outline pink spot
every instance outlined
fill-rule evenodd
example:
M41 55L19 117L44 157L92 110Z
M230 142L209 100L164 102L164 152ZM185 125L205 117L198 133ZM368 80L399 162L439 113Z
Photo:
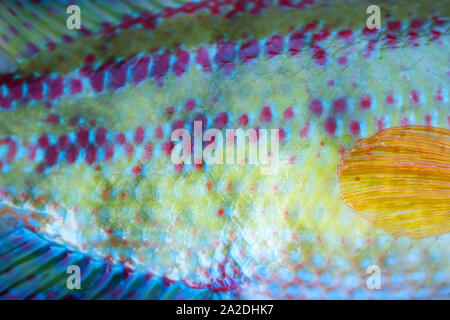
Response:
M238 120L238 125L241 126L246 126L248 124L249 120L247 114L244 114L240 116Z
M335 114L336 113L341 113L346 111L347 107L347 102L345 98L342 98L335 100L333 104Z
M184 121L182 120L177 120L173 122L172 126L172 130L182 129L184 126Z
M150 63L150 57L146 56L138 60L138 61L132 69L132 74L133 80L136 84L140 82L147 76L149 63Z
M428 113L425 117L426 124L429 126L431 126L431 117Z
M161 126L158 126L155 130L155 138L158 139L162 139L163 137L163 130Z
M350 133L354 136L358 136L360 133L360 126L358 122L356 121L351 121L350 124Z
M133 175L135 178L139 176L140 176L140 175L142 171L142 167L140 166L134 166L132 169Z
M329 29L326 28L317 33L313 34L313 43L321 41L327 38L330 34Z
M13 35L17 36L19 33L15 27L11 26L9 28Z
M219 42L217 45L217 51L214 60L219 66L219 68L224 68L226 76L227 75L229 75L234 68L234 63L231 63L234 61L235 55L235 51L234 44L230 42Z
M127 143L125 135L123 133L119 133L115 135L115 141L117 144L124 145Z
M58 139L57 144L58 148L62 150L66 150L70 145L70 140L68 136L66 135L61 135Z
M45 122L55 125L58 124L59 120L59 117L55 114L50 114L50 116L49 114L45 120Z
M338 59L338 63L343 66L347 65L347 56L340 56Z
M400 31L401 25L402 24L398 21L388 21L387 23L387 27L389 31L393 32L397 32Z
M42 148L47 148L50 144L49 139L46 133L44 133L38 138L37 145Z
M368 43L368 45L365 52L364 51L363 57L368 59L369 58L370 58L373 51L375 50L377 42L376 40L370 40ZM375 31L378 29L374 29Z
M286 109L285 110L283 114L283 119L286 120L292 119L294 116L294 112L293 107L289 107Z
M81 92L82 90L82 82L78 79L74 78L72 79L71 80L71 93L73 94L77 94Z
M53 100L59 97L63 92L63 81L61 77L58 77L58 78L51 80L48 81L49 89L49 98Z
M86 163L91 164L96 161L97 157L97 149L93 144L89 144L86 149L86 153L85 158Z
M280 54L281 51L283 46L283 39L282 37L278 35L274 35L274 36L267 40L266 44L265 45L265 52L271 57Z
M94 54L88 54L85 59L85 63L88 64L90 64L94 63L96 58Z
M264 106L262 109L260 116L260 122L268 122L272 120L272 112L269 106Z
M415 19L411 21L410 28L413 29L417 29L422 27L423 25L423 21L419 19Z
M110 144L105 144L105 160L109 160L113 158L114 154L114 145Z
M278 132L279 134L279 140L280 142L284 141L286 137L286 133L284 129L285 128L280 128Z
M30 95L31 99L39 100L43 98L43 82L41 78L39 78L29 83L28 87L28 91Z
M226 112L220 112L216 117L214 121L216 128L220 130L226 126L228 122L228 116Z
M435 24L437 25L441 25L445 23L445 19L437 16L433 16L432 18Z
M77 160L79 151L77 147L78 146L72 145L67 149L66 156L66 160L69 164L73 163Z
M255 58L259 55L259 45L258 41L253 39L243 44L238 53L238 55L239 59L245 63Z
M155 79L159 79L161 78L168 72L170 60L170 54L168 53L163 53L165 54L157 55L155 59L151 72L151 76L157 78Z
M99 128L98 128L95 135L95 138L97 145L101 146L102 145L106 142L107 129L103 127Z
M145 147L144 151L144 155L143 160L145 162L149 160L152 156L153 152L153 145L150 143L148 143Z
M335 85L335 81L333 80L329 80L327 83L327 85L331 87Z
M302 138L306 138L308 136L309 128L310 124L309 121L307 121L304 127L300 132L300 137Z
M92 72L89 77L90 82L92 89L96 92L100 92L103 90L104 84L104 71L95 71L97 72Z
M443 101L442 93L442 89L438 89L435 96L434 95L434 100L439 102Z
M410 100L411 104L417 104L419 101L419 94L417 90L412 90L411 93L411 98Z
M117 89L124 86L126 82L126 78L128 65L129 64L122 62L118 64L111 67L109 71L110 75L110 82L109 86L113 89Z
M185 105L186 110L191 111L193 110L196 104L195 100L193 99L188 99L188 100Z
M342 40L347 44L350 44L353 40L353 34L351 29L345 29L347 30L342 30L338 32L338 37Z
M57 147L55 146L51 146L47 148L45 152L45 166L49 167L55 165L57 161L59 152Z
M207 73L211 72L211 65L207 49L203 48L199 48L197 52L196 61L199 65L200 64L203 69L203 71Z
M80 127L78 130L77 135L77 141L80 146L82 148L88 145L89 141L89 131L88 129L84 127Z
M392 105L394 103L394 99L393 94L389 94L386 98L386 103Z
M166 156L170 156L172 151L174 147L174 143L171 141L167 141L169 142L165 142L162 147L163 152Z
M364 110L370 109L371 105L371 97L369 96L365 96L360 99L360 108Z
M314 62L318 65L325 65L327 60L327 56L325 50L317 46L316 45L313 49L313 56Z
M379 131L383 130L384 126L383 119L381 118L377 119L379 118L375 118L375 124L377 125L378 131Z
M174 164L174 168L175 172L180 173L182 172L184 165L185 164L182 163L178 164Z
M313 99L315 100L312 100L309 106L310 111L314 114L320 116L322 113L323 109L321 101L317 99Z
M409 122L407 118L403 117L401 119L401 125L403 126L407 126Z
M165 112L169 115L173 115L174 113L174 107L170 106L171 107L167 107L165 110Z
M9 90L10 90L9 94L11 99L14 100L18 100L22 98L23 92L23 80L21 79L14 79L10 82L9 86Z
M289 42L289 51L291 55L295 55L300 51L303 46L304 42L304 33L302 32L297 32L291 35Z
M333 136L335 134L337 127L337 125L335 120L333 117L329 117L325 120L324 124L324 128L327 134L328 134L331 136Z
M176 60L173 67L175 72L176 77L177 76L180 76L185 72L187 64L189 63L190 57L188 52L183 50L179 50L176 55Z
M134 138L134 142L137 144L143 143L142 142L144 138L145 132L143 128L142 127L138 127L135 132Z

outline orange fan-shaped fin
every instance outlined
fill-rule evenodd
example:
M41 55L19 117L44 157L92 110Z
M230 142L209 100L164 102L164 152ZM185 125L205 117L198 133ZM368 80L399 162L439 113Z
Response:
M338 169L339 185L341 196L347 205L355 209L372 223L384 229L395 236L407 236L413 238L423 238L450 232L450 130L426 126L406 126L389 128L378 133L371 137L357 141L353 148L346 153Z

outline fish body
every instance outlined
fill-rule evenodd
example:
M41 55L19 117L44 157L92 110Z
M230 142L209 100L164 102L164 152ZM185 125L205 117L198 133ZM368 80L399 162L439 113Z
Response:
M3 76L0 118L0 139L3 155L0 165L0 186L2 204L21 213L33 230L92 256L128 266L134 270L217 291L234 292L241 298L449 298L449 207L440 208L439 230L423 234L410 231L411 225L389 226L369 220L345 202L340 191L339 164L359 139L366 139L393 127L421 126L444 129L442 144L446 146L450 126L449 89L449 49L448 19L450 8L444 1L435 3L398 1L382 4L382 29L373 31L366 27L368 2L286 1L207 1L157 9L151 14L138 6L88 8L87 2L80 2L81 11L103 12L101 16L85 15L90 27L68 35L56 14L49 26L52 38L62 38L60 44L44 38L43 24L9 28L8 22L21 20L21 8L12 8L2 27L10 32L4 51L18 58L16 74ZM263 174L260 164L251 164L244 156L231 164L217 164L206 160L199 164L174 164L171 156L176 143L171 138L172 131L183 128L192 134L194 122L199 120L205 128L217 128L226 138L225 129L279 129L279 166L275 174ZM367 267L377 265L382 272L382 290L367 289ZM52 5L38 4L35 14L48 16ZM448 166L450 156L446 148L439 158ZM31 42L12 37L23 32ZM222 141L227 148L234 148L234 140Z

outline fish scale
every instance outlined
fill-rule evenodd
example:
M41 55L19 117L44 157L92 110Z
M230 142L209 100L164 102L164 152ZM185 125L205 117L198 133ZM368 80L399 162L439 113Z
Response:
M365 26L367 2L335 3L335 15L327 2L251 1L247 6L231 1L216 4L218 12L201 2L144 14L138 5L131 14L135 19L121 17L122 9L110 8L110 19L88 13L81 13L93 19L89 32L64 37L61 25L51 41L53 45L14 56L30 45L18 38L4 44L17 63L16 75L3 75L0 117L1 200L39 233L66 243L89 255L129 266L134 270L212 290L239 293L241 297L306 298L369 298L448 297L448 234L426 239L397 238L368 222L345 204L339 195L337 170L343 154L359 139L369 137L389 126L422 125L450 128L448 96L448 6L438 1L434 10L421 1L411 7L404 2L382 5L389 12L380 31L369 31ZM194 120L201 120L207 128L280 129L280 167L277 175L263 175L259 166L246 163L231 165L174 165L170 157L174 144L169 138L173 129L184 128L191 132ZM126 297L127 286L119 275L93 275L101 283L83 298ZM379 264L385 281L381 292L366 289L366 267ZM157 289L151 296L170 297ZM104 10L92 3L93 12ZM36 6L37 15L46 7Z

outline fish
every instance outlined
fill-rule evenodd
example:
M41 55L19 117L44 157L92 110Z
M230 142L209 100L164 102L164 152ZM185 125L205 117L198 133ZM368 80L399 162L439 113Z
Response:
M8 237L49 247L56 252L74 252L78 259L92 259L99 264L93 277L98 280L109 264L141 279L147 274L164 285L177 283L175 291L183 298L282 299L449 299L449 269L450 188L449 25L450 6L444 1L386 1L381 4L381 29L367 27L369 1L278 0L171 2L141 1L131 4L125 1L103 2L78 1L82 28L68 30L66 2L1 3L2 52L11 59L0 79L0 199L3 215L20 223L0 241L4 259L12 266L22 263L34 280L43 252L24 262L7 253L25 250ZM64 286L65 272L55 256L46 265L59 281L38 285L12 279L3 268L0 278L0 297L55 298L173 298L142 283L130 285L134 278L126 276L97 288L82 277L83 294L68 293ZM195 162L196 146L188 143L188 158L174 164L173 155L181 143L171 135L178 129L194 136L195 123L201 124L202 146L236 148L235 137L227 139L226 131L241 129L249 134L243 157L233 156L234 163L226 163L225 155L215 152L216 159L201 156L201 162ZM269 162L280 160L275 172L266 174L263 162L252 163L248 155L253 144ZM265 130L276 130L276 138L261 152ZM141 287L139 295L113 291L117 288ZM209 129L216 129L214 139L204 140ZM14 297L16 286L24 290Z

